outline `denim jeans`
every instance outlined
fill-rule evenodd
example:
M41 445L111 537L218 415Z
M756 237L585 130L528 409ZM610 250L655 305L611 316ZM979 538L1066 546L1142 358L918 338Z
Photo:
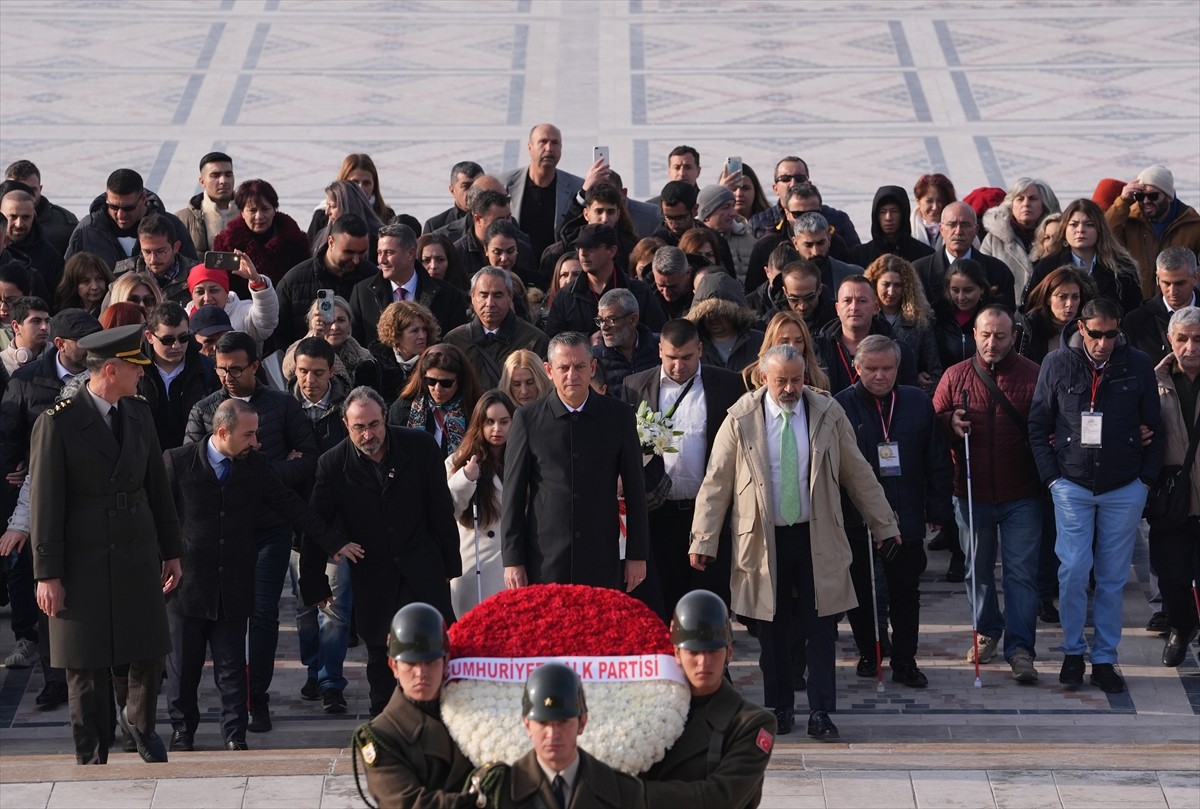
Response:
M972 554L968 521L968 505L965 499L956 498L959 533L967 564L968 601L980 633L992 638L1004 637L1003 653L1007 662L1019 647L1034 654L1038 599L1037 576L1042 526L1043 505L1041 497L998 503L974 502L974 527L976 535L976 556ZM1001 558L1004 613L1000 610L995 579L995 567L998 549Z
M299 589L299 551L292 550L289 570L293 593L297 599L296 618L301 660L307 669L307 677L317 679L320 694L332 689L344 691L348 685L343 670L349 637L350 619L353 604L348 560L344 559L339 563L329 561L326 566L326 573L333 595L332 603L323 608L303 605Z
M1 562L7 565L7 577L9 594L11 602L11 627L16 640L29 640L37 643L39 639L38 607L36 601L36 584L33 578L31 542L27 541L20 552L14 551Z
M257 536L258 557L256 569L254 611L249 621L248 640L249 697L251 710L257 710L266 706L269 700L268 691L271 684L278 641L279 619L279 604L291 554L292 530L288 525L259 532Z
M1051 488L1058 528L1056 550L1061 563L1059 605L1064 641L1062 649L1065 654L1081 655L1089 651L1084 631L1087 609L1089 573L1094 567L1095 585L1093 608L1094 633L1090 658L1092 663L1117 663L1117 648L1121 636L1123 612L1123 590L1128 578L1136 536L1148 489L1138 478L1120 488L1098 495L1061 477Z

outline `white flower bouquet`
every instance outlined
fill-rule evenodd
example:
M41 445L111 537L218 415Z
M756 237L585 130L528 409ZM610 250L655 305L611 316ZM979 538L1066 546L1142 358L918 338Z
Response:
M679 451L674 444L675 437L683 435L682 431L675 430L673 420L660 412L652 411L646 401L642 401L636 412L636 424L639 442L644 456L661 456L667 453L675 453Z

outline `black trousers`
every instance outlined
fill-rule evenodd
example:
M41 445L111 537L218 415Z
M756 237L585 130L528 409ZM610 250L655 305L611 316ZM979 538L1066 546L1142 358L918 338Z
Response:
M659 508L649 512L650 547L662 594L667 622L681 597L695 588L710 590L722 598L728 606L730 599L731 539L728 529L723 529L719 538L717 557L708 564L703 572L691 567L689 557L690 534L695 508L695 500L668 500Z
M892 629L891 650L891 667L914 665L918 642L920 603L919 578L926 568L927 561L922 537L902 543L893 560L883 562L889 601L888 615ZM860 655L871 659L875 658L875 639L873 609L871 590L871 557L868 533L855 530L846 530L853 554L850 571L859 606L847 613ZM881 625L881 635L886 635L886 627Z
M66 680L68 688L68 703L77 761L81 764L106 764L114 724L113 705L113 685L111 668L105 667L93 669L66 669ZM161 657L129 663L127 702L125 708L128 719L141 733L154 731L157 702L164 664Z
M1151 526L1149 538L1150 565L1157 573L1165 611L1169 617L1169 626L1187 635L1200 624L1192 588L1192 581L1200 579L1200 517L1190 517L1179 529L1164 531Z
M167 660L168 677L166 687L168 713L174 729L195 735L200 717L197 694L206 658L206 649L211 649L214 679L221 699L221 728L223 741L244 740L248 722L246 661L245 648L248 620L212 620L184 616L168 609L168 617L173 649Z
M758 622L761 651L760 664L764 679L764 703L771 708L794 708L793 669L791 649L795 622L804 627L808 665L807 692L809 710L836 711L835 651L836 637L835 616L817 616L809 525L804 523L796 526L776 527L776 608L774 620Z

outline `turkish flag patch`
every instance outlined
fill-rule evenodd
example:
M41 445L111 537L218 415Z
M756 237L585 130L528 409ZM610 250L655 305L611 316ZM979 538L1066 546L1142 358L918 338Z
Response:
M764 729L760 729L756 739L756 746L764 752L769 754L771 752L773 745L773 736Z

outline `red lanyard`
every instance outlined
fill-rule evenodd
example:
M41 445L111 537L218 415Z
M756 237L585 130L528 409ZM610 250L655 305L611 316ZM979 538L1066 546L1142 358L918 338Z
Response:
M858 381L858 375L854 370L852 364L848 362L844 349L839 340L835 339L834 342L838 352L840 361L848 375L850 382L852 385Z
M1102 380L1104 369L1100 369L1098 373L1094 367L1092 370L1093 380L1091 388L1091 395L1090 412L1094 412L1096 398L1099 386Z
M886 420L884 419L880 402L878 398L874 398L876 406L880 419L885 443L889 443L890 426L893 420L896 397L894 389L891 394L891 402L888 416Z

